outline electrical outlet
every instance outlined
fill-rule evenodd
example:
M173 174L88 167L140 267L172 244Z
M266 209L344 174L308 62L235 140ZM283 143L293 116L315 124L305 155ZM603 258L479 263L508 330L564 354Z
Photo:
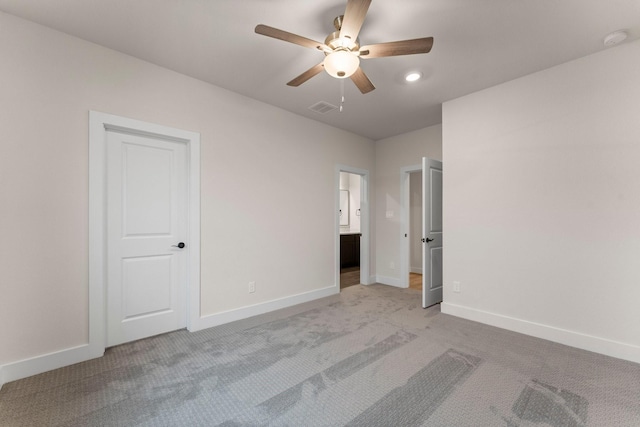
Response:
M392 270L395 270L395 264L392 260L389 264L389 268Z
M459 293L460 291L461 293L461 282L459 281L453 281L453 292Z
M256 290L256 282L254 281L250 281L248 287L249 293L254 293Z

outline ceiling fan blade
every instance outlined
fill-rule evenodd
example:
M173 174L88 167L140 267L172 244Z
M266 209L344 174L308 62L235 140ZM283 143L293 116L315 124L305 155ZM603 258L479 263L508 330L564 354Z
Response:
M366 16L371 0L348 0L341 26L340 37L347 37L354 41L356 40Z
M255 27L256 33L288 42L306 47L323 51L327 50L331 51L330 48L322 43L291 33L268 26L260 24Z
M321 72L324 68L323 62L311 68L289 82L288 81L287 85L296 87L300 85Z
M433 45L433 37L424 38L375 44L361 47L360 52L360 58L374 58L405 55L426 53L430 52Z
M375 89L375 87L365 74L363 70L359 67L354 74L350 77L351 79L361 92L363 94L369 93Z

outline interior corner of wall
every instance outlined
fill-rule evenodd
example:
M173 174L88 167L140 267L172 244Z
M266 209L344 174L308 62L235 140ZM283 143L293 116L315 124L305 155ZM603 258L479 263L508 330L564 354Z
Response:
M4 366L0 365L0 391L5 383L5 379L4 376L3 367Z
M403 285L401 279L394 277L390 277L378 275L376 276L375 277L375 282L389 286L397 287L402 288L407 287Z

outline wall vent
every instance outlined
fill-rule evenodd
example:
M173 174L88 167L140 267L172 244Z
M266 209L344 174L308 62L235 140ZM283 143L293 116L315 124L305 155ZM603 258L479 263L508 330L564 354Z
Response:
M321 101L309 107L308 108L313 111L321 114L325 114L338 108L337 106L328 103L324 101Z

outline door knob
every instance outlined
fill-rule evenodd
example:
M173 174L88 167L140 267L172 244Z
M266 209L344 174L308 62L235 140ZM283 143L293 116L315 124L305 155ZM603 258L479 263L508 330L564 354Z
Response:
M426 242L427 243L432 241L435 239L425 238L427 239L423 238L422 237L422 242Z
M180 242L176 245L172 245L172 247L176 247L181 249L185 247L186 246L185 243L181 242Z

